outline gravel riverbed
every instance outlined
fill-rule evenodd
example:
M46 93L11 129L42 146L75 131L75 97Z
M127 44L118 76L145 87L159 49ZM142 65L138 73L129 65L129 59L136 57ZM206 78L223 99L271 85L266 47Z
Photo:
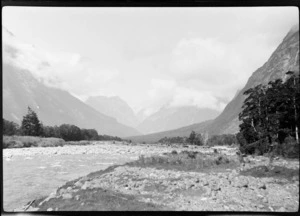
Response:
M178 152L186 150L207 153L213 152L213 148L146 145L125 145L121 143L95 142L93 145L19 149L4 149L3 153L4 171L4 210L10 210L17 208L21 211L20 207L29 201L42 197L47 197L43 203L34 208L30 207L27 211L46 210L73 210L71 209L59 209L49 204L49 199L54 204L56 199L61 203L66 202L78 202L78 206L83 204L78 191L101 189L110 190L123 194L134 195L139 201L153 204L162 205L174 210L199 211L276 211L291 212L298 211L299 203L299 161L279 159L274 161L273 166L278 168L278 173L282 172L279 167L284 167L297 174L284 178L276 178L276 176L255 176L247 175L247 171L259 167L263 167L268 164L268 159L264 157L248 157L249 163L237 169L230 169L219 172L206 173L156 169L148 167L119 166L106 173L91 179L85 177L88 173L103 169L115 164L122 164L136 159L140 156L160 155L174 150ZM218 151L228 155L235 155L235 148L219 147ZM69 181L81 177L72 186L64 189L58 187Z

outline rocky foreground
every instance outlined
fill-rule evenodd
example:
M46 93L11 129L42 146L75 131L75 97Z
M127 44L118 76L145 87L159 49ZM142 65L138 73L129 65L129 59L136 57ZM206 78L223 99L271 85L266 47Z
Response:
M216 169L206 172L181 171L168 169L159 169L154 167L134 166L128 164L111 167L104 171L93 173L67 183L48 196L31 202L20 211L70 211L125 210L145 210L200 211L230 211L293 212L298 211L299 205L299 161L279 159L275 160L272 167L267 168L268 158L260 156L260 157L247 157L247 163L238 167L220 170ZM179 152L183 150L187 150L210 152L214 150L195 147L159 147L151 145L141 146L131 146L119 144L115 146L116 152L130 152L138 155L142 153L146 155L161 154L175 149ZM227 149L219 150L228 155L234 155L234 149ZM87 150L94 154L98 148L90 146ZM102 145L102 149L110 150Z

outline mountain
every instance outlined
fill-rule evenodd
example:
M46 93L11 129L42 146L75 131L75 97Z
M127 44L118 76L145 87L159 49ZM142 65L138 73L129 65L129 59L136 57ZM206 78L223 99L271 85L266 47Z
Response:
M288 71L294 71L299 74L299 25L296 25L291 29L277 48L272 54L266 63L255 71L248 80L245 86L227 105L220 115L212 121L200 123L170 131L134 137L128 137L134 141L140 142L145 141L150 142L154 142L166 136L168 137L175 136L188 136L191 131L193 130L197 132L206 132L210 135L216 134L237 133L239 129L239 125L238 114L240 113L243 102L245 98L243 94L244 91L259 84L267 84L269 81L286 77L285 73Z
M214 119L219 113L218 111L206 108L199 108L195 106L184 106L182 107L170 107L168 108L164 107L155 113L146 118L142 123L138 125L137 129L143 133L146 134L164 131L170 130L197 123L211 119Z
M30 106L37 113L39 118L43 123L45 125L59 125L64 123L71 124L84 128L95 128L99 134L104 134L116 136L128 136L141 134L137 130L119 123L113 118L100 113L65 91L55 88L48 87L39 81L27 70L23 70L6 63L3 63L3 118L20 124L23 117L27 111L27 107Z
M90 97L84 102L89 105L101 113L106 114L104 115L110 116L116 118L118 122L122 123L122 124L134 127L138 125L138 120L133 111L126 102L119 97L117 96L109 97L101 96L98 96L94 97Z

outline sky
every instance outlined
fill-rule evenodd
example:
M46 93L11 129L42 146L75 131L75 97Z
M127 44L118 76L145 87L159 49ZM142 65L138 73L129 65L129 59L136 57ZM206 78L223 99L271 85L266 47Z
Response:
M84 101L90 96L118 96L124 100L137 112L141 110L148 116L162 107L195 106L222 111L226 105L245 84L253 72L264 64L283 39L292 26L298 23L299 16L297 7L264 7L224 8L208 7L162 8L156 7L142 8L82 8L28 7L4 7L2 13L2 26L8 31L3 31L3 43L9 45L7 50L14 50L18 59L17 63L19 67L28 69L40 80L49 86L60 88L68 91L73 95ZM5 51L2 58L6 58Z

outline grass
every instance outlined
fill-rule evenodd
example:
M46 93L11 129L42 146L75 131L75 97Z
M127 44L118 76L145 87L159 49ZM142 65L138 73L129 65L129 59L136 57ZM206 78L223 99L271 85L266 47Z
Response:
M239 173L241 174L239 175L258 177L256 178L271 177L279 179L286 179L290 181L294 178L292 177L299 177L299 169L292 169L285 167L279 166L275 166L271 169L270 169L266 166L257 166L250 169L245 170Z
M150 167L154 167L160 169L168 169L184 171L210 171L221 168L222 169L228 169L235 168L239 166L239 164L235 157L231 156L227 156L220 154L216 153L208 154L204 154L199 152L189 151L183 151L179 153L172 151L171 153L167 153L163 156L154 156L148 157L140 156L138 160L125 164L131 166Z
M66 143L65 142L63 139L57 138L46 138L30 136L3 136L3 148L15 148L34 147L51 147L62 146Z
M65 142L63 139L59 138L50 137L50 138L39 137L31 136L5 136L4 134L3 139L3 148L18 148L39 147L54 147L68 145L90 145L91 141L86 140L76 141L69 141Z
M91 143L91 141L86 140L83 140L79 141L68 141L64 144L67 145L90 145Z
M71 199L65 200L61 198L54 199L50 199L49 201L44 203L40 206L37 205L37 202L31 206L35 207L40 207L39 211L45 211L49 208L58 208L58 211L153 211L172 210L162 205L158 205L151 203L142 202L132 195L129 195L100 188L93 188L95 189L80 190L72 195L75 196L79 195L80 199L79 200Z

